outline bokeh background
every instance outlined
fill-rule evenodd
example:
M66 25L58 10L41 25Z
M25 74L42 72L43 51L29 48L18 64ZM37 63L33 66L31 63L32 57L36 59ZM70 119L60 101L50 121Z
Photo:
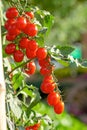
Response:
M30 1L33 5L41 7L40 8L40 9L48 11L54 16L54 23L51 30L45 40L46 41L46 45L50 46L55 44L58 45L70 45L75 47L75 49L71 54L73 57L78 59L78 60L82 59L80 58L87 59L87 0L43 0L45 1L37 0L32 0ZM83 130L87 130L87 68L76 67L74 64L72 66L66 67L60 64L53 61L55 63L56 67L55 71L55 75L59 82L59 87L61 91L61 94L65 103L65 112L61 115L57 115L53 114L53 109L49 108L50 107L46 104L45 99L46 95L41 94L41 95L43 99L43 105L42 103L37 105L34 109L38 109L40 111L39 112L43 113L47 112L49 116L51 116L54 121L55 129L56 130L78 130L82 129ZM40 86L42 79L42 78L37 71L37 74L33 76L29 79L29 83L32 83L38 87Z

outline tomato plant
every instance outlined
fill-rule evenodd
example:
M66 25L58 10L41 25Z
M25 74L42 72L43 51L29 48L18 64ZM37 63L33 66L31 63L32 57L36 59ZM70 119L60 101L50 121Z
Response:
M52 59L53 59L59 62L64 65L64 64L68 66L72 63L76 65L81 65L78 61L69 55L74 49L73 47L69 46L56 46L54 45L50 47L51 46L45 46L45 36L49 34L46 32L50 29L52 21L53 21L53 17L49 12L42 10L41 10L37 7L30 5L27 0L14 0L6 0L6 4L7 4L5 12L5 16L2 16L2 35L3 47L1 47L3 50L3 60L5 76L6 86L6 107L7 125L7 129L14 130L27 130L31 129L33 130L37 130L41 129L41 127L44 129L43 123L41 123L42 120L46 121L48 126L49 124L49 118L45 118L45 116L38 113L39 112L32 109L41 101L40 89L43 93L47 94L47 99L48 105L54 106L53 107L55 114L61 114L64 110L64 103L62 99L56 78L54 74L55 65L53 64ZM38 63L40 68L39 71L43 78L42 82L39 88L33 85L29 85L26 81L27 78L32 75L35 74L36 70L36 66L35 62L37 62ZM5 4L3 1L3 5L5 6ZM50 17L47 20L46 17ZM2 127L0 130L3 130ZM50 128L53 129L52 127ZM52 125L52 121L51 124Z

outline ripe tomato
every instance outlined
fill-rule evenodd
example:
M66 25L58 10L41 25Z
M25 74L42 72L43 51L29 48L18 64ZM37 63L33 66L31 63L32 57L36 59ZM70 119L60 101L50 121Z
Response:
M16 50L13 55L15 63L16 62L21 62L23 60L24 56L23 52L20 50Z
M20 34L20 30L17 28L15 23L11 25L10 25L8 29L8 33L11 35L16 35L16 36Z
M37 50L33 51L29 49L26 49L26 54L27 58L32 59L36 57L36 51Z
M30 74L34 74L36 70L36 66L34 62L32 61L28 63L27 64L27 70L25 70L26 73L30 75Z
M30 40L28 43L28 48L33 51L37 50L38 46L37 42L34 40Z
M14 22L15 24L15 19L8 19L5 23L4 27L6 27L4 28L8 30L9 26L13 24Z
M43 82L54 82L53 77L52 75L48 75L44 76Z
M49 105L53 106L57 104L59 101L60 103L60 96L56 91L55 93L54 91L50 93L47 97L47 101Z
M27 23L27 24L23 31L24 33L32 37L36 36L38 31L37 26L35 24L31 23Z
M53 91L54 91L55 87L55 83L53 82L44 82L42 83L40 88L42 92L48 94Z
M28 46L29 39L25 37L22 37L19 42L19 47L22 49L26 49Z
M61 114L64 110L64 102L61 101L59 102L54 106L54 110L56 114Z
M31 10L31 12L25 12L25 14L27 14L32 20L34 18L34 14Z
M13 41L16 37L16 35L10 35L8 32L6 35L6 40L11 41Z
M5 53L9 54L13 54L14 53L16 49L16 45L13 43L8 43L10 44L6 45L5 49Z
M25 18L21 16L17 18L16 21L16 26L19 30L23 30L26 26L27 25L26 18Z
M37 58L40 60L45 59L47 56L47 51L44 47L40 47L40 49L39 47L36 53Z
M45 67L49 66L51 61L50 57L47 56L45 59L39 60L38 59L39 64L41 67Z
M42 76L50 75L52 73L52 69L48 66L47 67L49 68L43 67L41 67L40 72L40 74L44 75Z
M12 8L8 8L8 10L6 12L6 16L9 20L10 19L14 18L18 16L18 10L14 7L10 7Z
M25 130L38 130L40 126L40 123L39 123L35 124L36 125L26 127Z

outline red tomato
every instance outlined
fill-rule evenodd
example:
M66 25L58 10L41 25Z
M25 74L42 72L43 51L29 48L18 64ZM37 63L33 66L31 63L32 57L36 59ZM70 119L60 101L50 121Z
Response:
M24 33L32 37L36 36L38 31L37 26L35 24L31 23L27 23L27 24L23 31Z
M29 39L25 37L22 37L19 42L19 47L22 49L27 49L28 45Z
M44 47L40 47L40 49L39 47L36 53L37 58L40 60L45 59L47 56L47 51Z
M10 25L8 29L8 33L11 35L16 35L16 36L20 34L20 30L16 27L16 24L11 24L13 25Z
M34 62L32 61L28 63L27 64L27 70L25 70L26 73L30 75L30 74L34 74L36 70L36 66Z
M40 124L41 123L39 123L35 124L36 125L26 127L25 130L39 130Z
M5 49L5 53L9 54L13 54L14 53L16 49L16 45L13 43L8 43L10 44L6 45Z
M25 14L27 14L32 20L34 18L34 14L31 10L31 12L25 12Z
M64 110L64 102L61 101L59 102L54 106L54 110L56 114L61 114Z
M47 97L47 101L49 105L53 106L57 104L59 101L60 103L60 96L56 91L55 93L54 91L50 93Z
M18 10L14 7L10 7L12 8L8 8L8 10L6 12L6 16L9 20L10 19L14 18L18 16Z
M37 50L38 46L38 43L34 40L30 40L28 43L28 48L33 51Z
M42 76L50 75L52 73L52 69L48 66L47 67L49 68L43 67L41 67L40 72L40 74L44 75Z
M26 49L26 54L27 58L32 59L36 57L36 51L37 50L33 51L29 49Z
M50 57L47 56L46 58L38 61L40 66L42 67L46 67L49 66L51 61Z
M53 83L53 76L51 75L48 75L44 76L43 82L51 82L52 81Z
M5 23L4 27L6 27L4 28L8 30L9 26L13 24L14 22L15 24L15 19L8 19Z
M42 92L48 94L53 91L54 91L55 87L55 83L53 82L44 82L42 83L40 88Z
M13 55L15 63L16 62L21 62L23 60L24 56L23 52L20 50L16 50Z
M27 25L26 18L25 18L21 16L22 17L18 17L16 20L16 26L19 30L23 30L26 26Z
M10 35L8 32L6 35L6 40L11 41L15 40L16 36L17 35Z

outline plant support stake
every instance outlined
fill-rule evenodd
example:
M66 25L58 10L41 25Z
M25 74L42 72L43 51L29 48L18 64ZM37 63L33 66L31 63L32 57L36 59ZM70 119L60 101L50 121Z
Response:
M5 86L4 75L3 62L2 50L2 46L1 33L1 20L0 22L0 130L6 130L6 115L5 102L5 96L6 90Z

